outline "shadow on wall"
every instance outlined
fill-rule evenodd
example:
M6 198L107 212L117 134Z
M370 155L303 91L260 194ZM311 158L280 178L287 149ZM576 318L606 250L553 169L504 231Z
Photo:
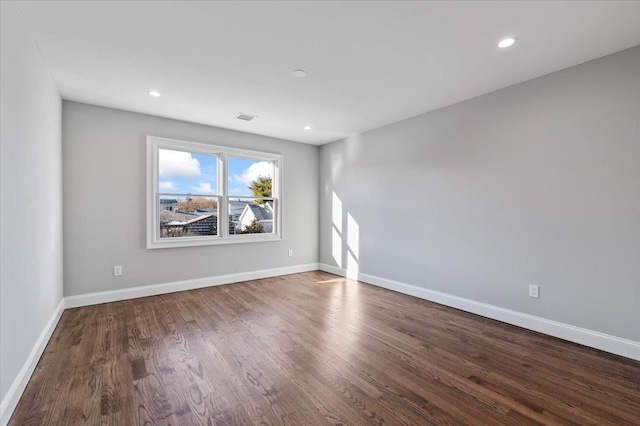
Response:
M343 218L344 214L342 202L335 192L332 192L332 255L337 267L344 270L345 266L344 260L346 257L346 274L348 278L357 279L359 271L359 261L360 251L359 253L360 232L359 225L350 212L346 212L346 228ZM343 255L343 247L347 249L344 257ZM346 242L344 239L346 235Z

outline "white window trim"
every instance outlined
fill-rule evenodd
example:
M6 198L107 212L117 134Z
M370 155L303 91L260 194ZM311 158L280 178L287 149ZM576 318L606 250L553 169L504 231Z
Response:
M277 241L282 240L282 169L283 155L270 153L178 140L154 136L147 136L147 249L153 249L200 246ZM168 238L160 238L158 225L159 221L159 184L158 155L159 149L181 150L218 156L218 193L209 196L219 196L218 213L218 236L208 236ZM273 224L274 232L266 234L251 234L229 235L229 215L219 213L228 211L227 160L228 156L259 160L272 161L274 165L274 175L272 179L272 193L273 203L276 212Z

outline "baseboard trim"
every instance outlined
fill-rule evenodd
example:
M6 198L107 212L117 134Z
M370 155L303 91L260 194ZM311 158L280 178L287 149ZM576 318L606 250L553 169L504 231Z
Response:
M54 331L65 308L65 300L63 297L45 327L38 338L29 355L25 361L22 368L14 380L7 393L0 404L0 424L4 426L9 422L10 418L24 391L50 338Z
M65 303L66 308L73 308L117 301L132 299L189 290L234 283L304 272L314 271L319 269L319 263L305 264L285 267L239 273L210 277L165 283L124 289L100 292L65 297Z
M611 353L640 361L640 342L630 340L536 316L515 311L433 290L375 276L362 273L355 274L331 265L320 263L320 270L337 275L355 279L370 284L444 305L549 335Z

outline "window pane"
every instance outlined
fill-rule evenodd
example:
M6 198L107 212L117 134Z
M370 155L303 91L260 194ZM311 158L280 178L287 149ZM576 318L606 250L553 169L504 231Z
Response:
M272 197L272 179L274 175L274 162L270 161L235 157L228 157L228 192L229 196Z
M246 198L238 197L230 200L229 201L230 235L275 233L274 220L276 216L275 203L273 199L261 198Z
M218 194L217 175L218 155L163 149L159 149L158 180L159 193L175 193L192 194L196 195L200 194L207 195Z
M195 237L218 235L218 211L219 199L216 197L208 197L184 195L177 196L160 196L159 201L159 220L160 238Z

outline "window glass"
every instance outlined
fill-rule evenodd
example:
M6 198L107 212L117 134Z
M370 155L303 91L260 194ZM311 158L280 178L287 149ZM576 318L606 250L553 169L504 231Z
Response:
M275 206L273 197L273 190L274 162L269 160L234 157L228 157L229 219L233 225L230 229L232 235L239 235L269 233L274 233Z
M228 190L229 196L241 196L268 197L272 197L272 183L274 172L274 161L232 157L228 157Z
M159 183L158 188L161 193L178 193L198 195L209 195L218 194L218 175L217 170L218 156L216 155L165 149L159 149L158 154L158 173Z
M218 235L218 215L219 197L211 197L218 192L218 155L165 149L158 149L158 174L159 202L157 218L160 238L186 238Z

